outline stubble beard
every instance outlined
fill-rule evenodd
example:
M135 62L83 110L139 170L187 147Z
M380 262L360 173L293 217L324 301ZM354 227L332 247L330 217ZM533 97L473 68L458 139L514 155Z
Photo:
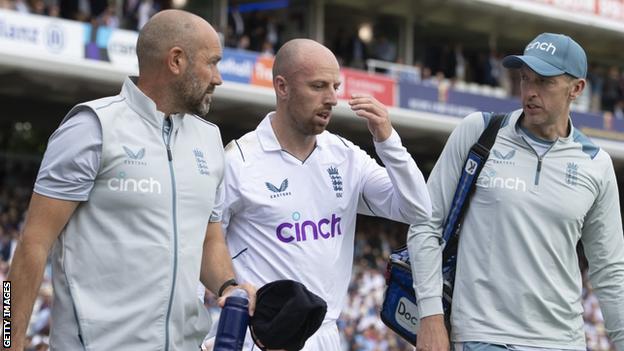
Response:
M203 89L200 80L195 75L188 71L187 71L174 87L178 96L178 101L180 101L184 112L192 113L201 117L205 117L209 113L211 99L208 93L208 89Z
M327 125L320 125L315 121L316 117L299 119L295 116L305 116L305 112L298 111L296 105L293 109L291 103L287 109L291 122L291 126L299 132L303 136L314 136L318 135L322 133L326 130Z

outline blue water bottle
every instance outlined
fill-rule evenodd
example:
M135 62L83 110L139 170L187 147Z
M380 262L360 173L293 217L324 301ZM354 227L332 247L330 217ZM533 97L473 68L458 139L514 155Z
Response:
M248 298L246 291L240 288L235 288L231 295L226 298L225 303L220 315L213 351L241 351L244 343L246 331L249 323Z

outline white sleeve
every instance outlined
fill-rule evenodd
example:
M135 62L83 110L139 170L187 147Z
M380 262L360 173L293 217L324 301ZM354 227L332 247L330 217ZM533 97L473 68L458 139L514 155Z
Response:
M616 178L611 160L608 159L608 166L602 179L603 183L599 194L590 210L586 216L583 226L582 239L585 254L589 264L589 279L598 298L605 321L605 325L608 336L615 345L617 350L624 350L624 239ZM607 158L607 154L602 155Z
M241 158L241 152L239 152L239 147L235 140L232 140L225 148L225 168L222 193L223 193L222 210L221 221L224 234L227 235L227 229L230 223L231 218L240 210L241 204L241 199L238 182L239 183L238 169L243 166L244 162Z
M83 110L65 121L50 137L37 177L34 188L34 192L51 198L74 201L87 201L100 167L100 162L102 150L102 129L98 118L91 110Z
M223 174L219 183L216 190L214 204L209 220L210 223L222 222L223 209L225 197L224 187L225 177L225 169L227 165L225 158L225 151L223 154L224 169ZM224 150L222 147L222 139L219 127L217 128L218 142L221 149Z
M485 125L482 114L479 112L468 115L451 134L441 154L428 179L427 186L432 200L432 216L428 222L413 225L409 228L407 243L409 251L419 316L421 318L431 315L443 313L442 302L442 251L443 247L442 236L443 227L454 195L464 162L470 148L477 140Z
M424 178L413 159L402 144L398 133L393 129L391 136L383 142L375 142L375 149L386 168L379 166L376 161L362 151L365 164L362 171L363 178L358 207L358 213L382 217L410 224L426 222L431 214L431 204Z
M223 178L216 190L215 200L215 204L209 220L210 223L217 222L221 222L223 214L223 209L225 197L224 184L225 180ZM225 174L224 177L225 179Z

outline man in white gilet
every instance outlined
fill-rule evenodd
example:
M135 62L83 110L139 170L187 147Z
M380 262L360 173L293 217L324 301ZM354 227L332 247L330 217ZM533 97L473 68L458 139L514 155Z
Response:
M210 319L195 293L198 278L210 290L228 295L232 287L224 282L232 281L234 273L221 231L220 214L215 208L222 200L224 157L219 128L201 118L207 114L215 87L222 83L217 67L222 51L217 34L204 19L186 12L168 9L156 15L142 28L137 43L140 77L126 79L119 95L80 104L71 110L50 139L35 185L21 242L16 251L9 277L13 284L13 349L21 351L28 322L50 249L53 274L54 298L50 344L52 350L67 351L83 350L94 351L189 351L198 350L203 337L210 327ZM253 289L245 286L253 297Z
M585 350L581 276L576 248L580 239L589 263L589 279L599 299L608 334L618 350L624 351L624 242L616 178L610 156L574 127L570 118L570 104L581 95L586 83L587 61L583 48L567 35L543 33L527 45L523 55L505 57L504 66L519 70L522 109L510 113L505 119L486 163L477 180L476 187L463 221L459 246L451 316L451 340L456 351L502 351L506 350L537 351ZM408 241L420 316L417 350L447 351L449 344L442 316L441 240L443 227L468 150L477 140L487 124L489 115L478 112L467 116L453 132L428 180L433 208L432 222L411 226Z
M292 279L300 282L327 302L328 310L321 328L305 343L304 351L340 351L340 340L336 321L343 307L352 270L356 214L363 214L388 218L406 223L421 223L427 221L430 214L430 202L423 176L393 128L386 108L373 97L366 95L354 95L349 102L351 108L368 126L374 140L375 149L385 168L351 142L325 130L332 117L332 109L337 103L337 90L340 84L339 64L331 51L313 40L296 39L286 43L276 55L273 70L273 83L277 100L276 111L268 114L255 130L232 142L226 147L225 196L223 219L226 237L238 279L259 286L278 279ZM248 341L243 350L252 350L252 344Z

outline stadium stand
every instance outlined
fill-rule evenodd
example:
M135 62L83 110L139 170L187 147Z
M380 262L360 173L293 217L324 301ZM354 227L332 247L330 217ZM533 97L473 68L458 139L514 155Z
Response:
M225 142L252 128L273 103L273 95L261 86L267 83L265 63L284 41L297 36L311 37L330 45L346 67L345 79L381 91L381 96L392 90L389 100L396 126L424 171L428 172L449 132L469 109L506 108L514 103L516 80L498 68L501 53L519 51L520 45L537 32L548 30L572 33L587 45L592 64L588 78L591 88L584 102L577 107L579 121L614 157L619 179L624 169L624 52L611 49L621 47L624 30L624 0L610 0L613 13L574 15L584 9L551 8L543 1L524 0L515 2L501 0L445 1L442 7L435 0L397 1L383 6L372 0L200 1L189 0L185 8L207 16L221 31L228 50L221 66L227 82L217 90L214 118L221 125ZM39 159L48 136L69 106L79 101L111 93L123 76L133 72L133 34L149 16L159 10L176 6L180 1L121 0L112 1L0 0L0 104L6 108L0 116L0 275L6 276L24 217ZM348 302L339 322L345 350L412 350L409 345L383 326L378 317L384 286L385 257L405 240L406 226L362 216L359 220L356 241L356 255ZM40 21L41 15L90 23L95 37L93 43L79 42L85 49L81 57L68 57L36 47L32 50L18 39L28 39L28 23ZM47 268L30 324L28 350L47 350L51 296L50 272ZM585 330L589 350L614 350L607 337L597 300L584 273L583 290ZM363 145L371 145L365 127L354 124L343 107L338 106L332 128ZM218 316L214 295L206 294L205 305L214 316ZM480 18L483 23L478 29L466 23L465 18ZM555 14L550 17L537 14L546 7ZM367 9L373 5L380 10L375 14ZM474 100L476 105L465 105L465 100ZM87 50L87 44L95 44L95 50Z

